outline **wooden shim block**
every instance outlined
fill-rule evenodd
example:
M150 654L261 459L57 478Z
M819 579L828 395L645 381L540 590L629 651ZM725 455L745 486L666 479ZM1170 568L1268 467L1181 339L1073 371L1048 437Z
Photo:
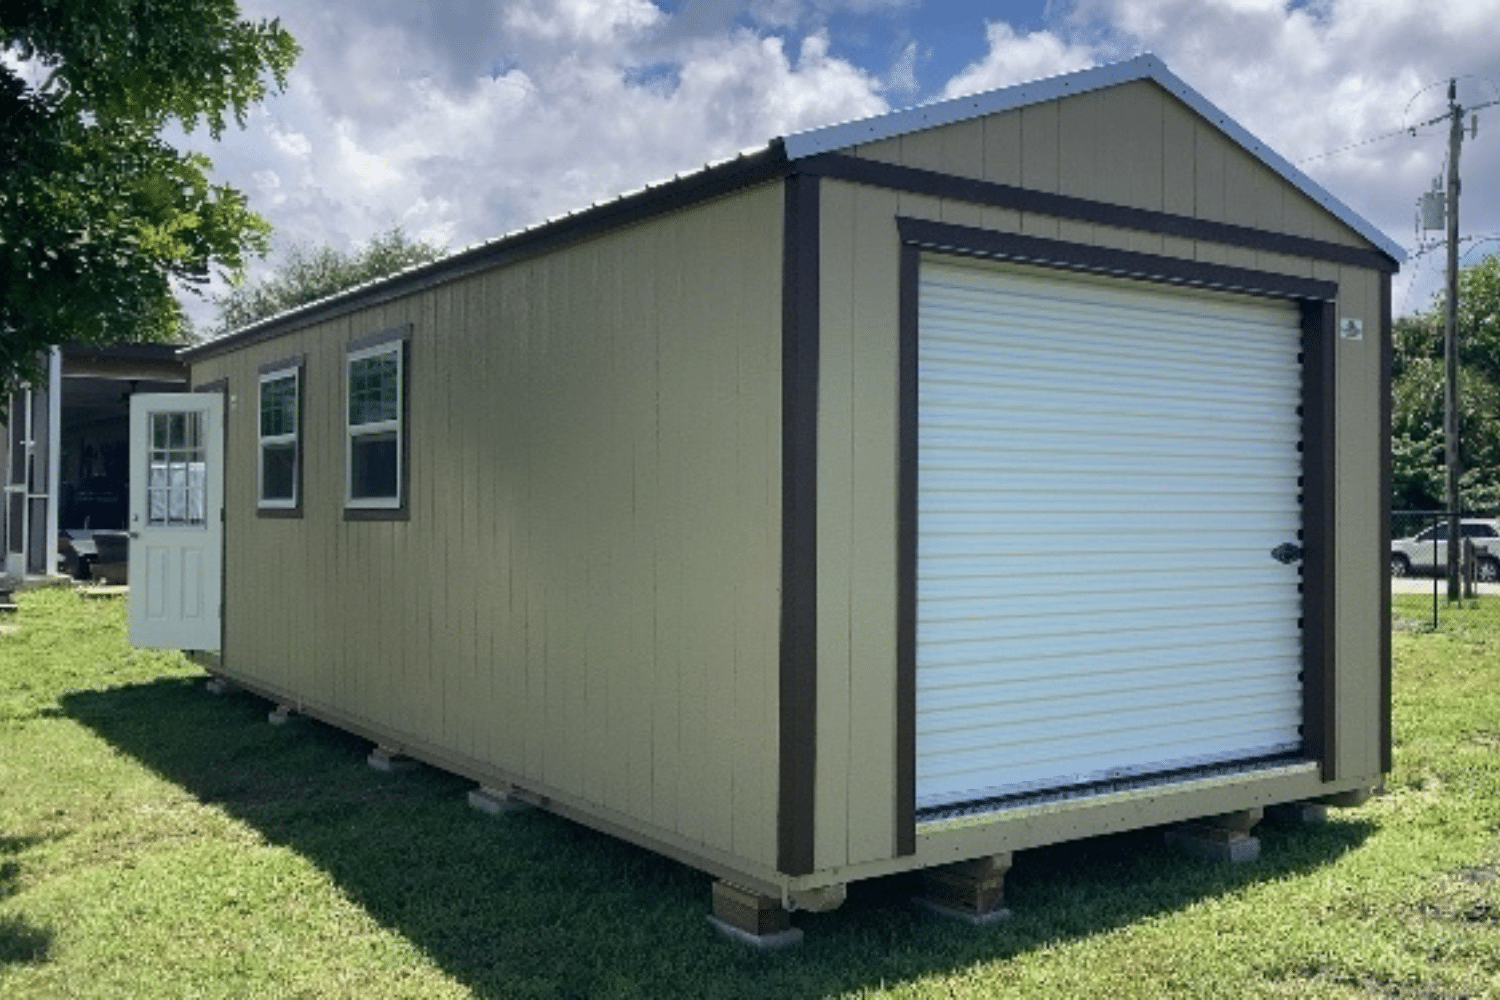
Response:
M367 764L374 769L385 772L407 771L416 767L418 762L394 749L376 746L367 757Z
M1235 812L1208 817L1197 822L1203 825L1220 828L1235 832L1247 834L1262 820L1265 811L1259 807Z
M719 931L732 939L761 950L774 950L798 944L803 940L803 932L800 928L792 927L785 931L774 934L762 935L754 935L711 914L706 919Z
M493 815L509 814L533 810L532 805L511 796L502 790L483 786L468 791L468 803L474 809Z
M1319 800L1320 803L1336 808L1354 808L1364 805L1372 796L1374 792L1370 789L1356 789L1352 791L1326 796Z
M1260 852L1260 842L1258 838L1244 833L1201 824L1183 824L1165 831L1164 840L1169 847L1190 855L1211 860L1233 863L1248 863L1258 859Z
M782 906L780 900L759 894L721 880L714 883L712 889L712 921L723 929L733 928L764 946L765 939L783 936L794 930L790 923L790 915ZM794 943L788 939L781 943ZM800 940L800 931L796 935Z
M1004 911L1004 893L1005 877L1012 864L1011 854L1005 853L922 870L923 891L917 902L935 911L969 918L998 919Z
M1266 807L1266 818L1283 825L1311 825L1327 822L1328 806L1319 803L1307 802L1293 802Z

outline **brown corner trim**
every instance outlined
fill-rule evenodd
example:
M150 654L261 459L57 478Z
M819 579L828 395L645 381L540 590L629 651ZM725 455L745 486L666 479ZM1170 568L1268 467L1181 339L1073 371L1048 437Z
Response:
M1380 309L1380 391L1379 436L1382 446L1379 475L1379 551L1383 562L1390 550L1392 487L1392 455L1390 446L1392 421L1392 369L1393 337L1391 276L1385 275L1379 281ZM1393 770L1392 678L1391 588L1382 578L1382 585L1378 588L1380 605L1379 658L1380 764L1382 773L1389 773Z
M1322 780L1331 782L1338 777L1335 662L1333 637L1335 620L1335 520L1334 465L1336 450L1334 356L1338 310L1332 301L1303 301L1302 306L1303 357L1302 424L1303 456L1302 498L1303 524L1301 543L1305 553L1301 563L1303 611L1303 741L1305 757L1320 762Z
M779 714L778 870L787 875L804 875L814 871L817 661L817 435L820 317L820 203L818 178L795 174L785 180L783 266L782 387L782 514Z
M899 263L898 364L896 618L896 772L895 841L897 857L916 854L916 673L918 425L918 359L920 251L912 244L902 244Z
M798 162L803 169L834 179L1108 226L1192 240L1198 240L1394 273L1400 265L1383 251L1354 247L1315 239L1157 211L1124 206L892 164L836 153L827 153Z
M958 255L1000 258L1026 263L1131 278L1277 297L1333 301L1339 289L1335 283L1270 272L1192 261L1178 258L934 222L899 216L896 221L902 242L930 250Z

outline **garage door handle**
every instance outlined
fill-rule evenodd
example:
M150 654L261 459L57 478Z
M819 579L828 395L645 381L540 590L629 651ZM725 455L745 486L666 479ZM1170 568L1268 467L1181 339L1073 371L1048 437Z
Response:
M1290 543L1283 543L1272 550L1271 554L1274 559L1284 564L1289 564L1301 560L1304 555L1304 549L1300 546Z

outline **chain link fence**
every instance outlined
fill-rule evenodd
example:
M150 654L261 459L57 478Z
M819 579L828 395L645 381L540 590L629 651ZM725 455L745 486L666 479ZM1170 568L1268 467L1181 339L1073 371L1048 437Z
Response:
M1455 598L1448 581L1450 513L1441 511L1393 511L1389 570L1392 590L1392 629L1442 629L1445 620L1461 614L1471 620L1475 615L1494 616L1500 623L1500 520L1485 515L1465 514L1459 517L1458 576Z

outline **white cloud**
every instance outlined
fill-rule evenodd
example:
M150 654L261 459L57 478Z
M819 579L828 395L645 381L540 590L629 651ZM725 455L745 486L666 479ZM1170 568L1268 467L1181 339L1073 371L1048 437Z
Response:
M213 146L195 136L217 163L216 175L253 194L253 206L274 222L278 243L328 243L345 249L397 223L414 234L467 245L674 174L788 132L885 111L879 78L830 53L827 34L813 32L790 54L781 38L742 28L672 38L667 15L647 0L527 0L416 5L390 0L332 0L315 8L295 7L281 17L305 48L285 93L268 100L246 129ZM244 4L246 16L273 16L265 0ZM207 322L210 310L199 307L196 319Z
M1037 31L1020 35L1008 24L1000 20L986 23L988 51L983 59L967 67L947 83L941 96L948 98L975 93L1088 67L1098 62L1098 52L1089 44L1073 44L1050 31Z
M193 137L216 161L218 178L239 186L277 227L278 240L351 245L394 225L462 247L793 131L882 112L888 96L915 96L915 61L928 58L913 0L691 0L672 15L647 0L449 0L437 5L401 0L339 0L274 7L272 0L244 0L246 16L280 16L306 50L287 87L216 145ZM1392 130L1443 103L1441 89L1430 91L1403 118L1409 99L1426 84L1469 71L1500 79L1492 26L1500 21L1500 0L1434 4L1426 0L1322 0L1291 6L1282 0L1075 0L1048 13L1046 29L1023 34L1002 20L986 24L986 55L958 72L940 90L945 97L1021 82L1151 50L1198 90L1294 162ZM1445 143L1435 134L1374 143L1306 163L1307 172L1399 241L1411 240L1411 204L1441 166ZM1500 189L1480 180L1500 174L1500 114L1464 153L1466 232L1500 232ZM911 15L903 24L879 18L907 43L889 67L863 68L842 57L831 27L840 11ZM1398 288L1397 301L1419 306L1427 293ZM1489 97L1477 78L1463 86Z
M919 87L915 73L918 51L917 43L913 40L905 46L891 67L887 75L885 84L887 89L897 94L912 95L916 93Z

